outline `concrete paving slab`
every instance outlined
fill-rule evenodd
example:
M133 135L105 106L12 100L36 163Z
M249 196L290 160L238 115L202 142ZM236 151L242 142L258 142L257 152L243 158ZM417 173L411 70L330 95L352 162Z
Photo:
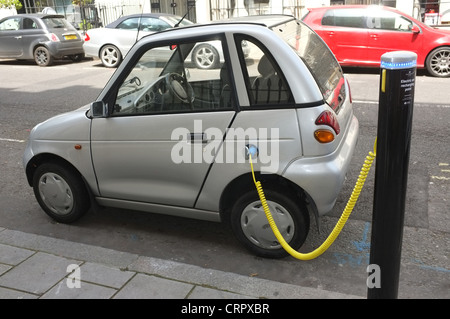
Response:
M39 252L0 277L0 286L16 289L35 294L42 294L57 283L67 275L67 265L81 263L78 261L68 259L45 253Z
M29 250L12 246L0 244L0 263L2 263L12 265L16 265L28 258L36 252Z
M138 274L129 281L113 299L182 299L187 296L194 286L193 285L180 282L142 274Z
M125 271L107 266L89 262L84 264L80 268L80 277L83 282L89 282L97 284L101 284L110 287L119 289L125 284L136 274L135 272Z
M0 264L0 276L7 271L12 268L12 266L3 264Z
M0 299L37 299L38 297L39 296L35 295L16 290L7 288L0 287Z
M118 290L111 288L93 284L85 282L80 282L80 287L70 287L67 283L67 279L63 279L55 286L42 296L41 299L110 299Z

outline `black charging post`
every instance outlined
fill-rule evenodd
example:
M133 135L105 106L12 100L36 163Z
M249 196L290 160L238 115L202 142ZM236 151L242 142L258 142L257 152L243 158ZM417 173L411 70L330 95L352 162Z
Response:
M409 161L415 85L417 54L407 51L397 51L384 54L381 58L380 83L376 164L370 258L370 270L379 271L379 276L368 277L368 299L390 299L397 298L399 279L404 220L405 202ZM369 282L370 278L379 282Z

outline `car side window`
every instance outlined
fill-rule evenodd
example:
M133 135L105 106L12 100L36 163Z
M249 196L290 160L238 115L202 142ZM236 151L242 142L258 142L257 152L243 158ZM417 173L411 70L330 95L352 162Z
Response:
M285 79L283 75L271 56L269 52L264 51L255 40L249 39L240 39L240 47L248 53L242 53L245 57L244 74L246 78L247 88L251 105L253 106L284 105L293 103L293 97Z
M148 31L157 32L165 30L171 28L171 26L167 23L166 22L156 18L150 18L146 17L148 18L142 18L141 23L140 30L143 31Z
M135 30L139 29L138 28L140 18L138 17L134 17L136 18L130 18L123 21L115 27L118 29Z
M23 20L23 24L22 28L25 29L37 29L38 27L36 23L32 19L28 18L24 18Z
M366 28L365 21L365 16L366 14L364 10L358 9L332 9L326 11L322 19L322 25L335 26L345 27L360 28Z
M215 111L233 109L234 105L233 91L229 79L228 67L223 58L221 40L214 41L183 43L151 48L142 55L118 89L112 116L121 116L176 113ZM207 56L202 57L217 60L217 64L207 69L199 68L195 61L197 52L209 52ZM208 51L202 51L202 48L208 48Z
M400 15L394 12L385 11L381 12L375 10L369 14L367 22L369 28L375 29L379 29L397 31L411 31L413 25L412 21L411 21Z
M14 31L19 30L20 26L20 21L21 19L17 17L13 18L11 18L4 21L0 24L0 31Z

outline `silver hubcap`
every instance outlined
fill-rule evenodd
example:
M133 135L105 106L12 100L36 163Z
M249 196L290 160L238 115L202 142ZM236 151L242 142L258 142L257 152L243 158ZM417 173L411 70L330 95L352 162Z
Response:
M42 50L37 50L36 53L36 61L40 64L45 64L47 62L48 58L46 51Z
M256 201L246 206L241 216L241 227L245 236L255 245L265 249L278 249L282 247L278 242L269 224L260 201ZM280 232L283 236L285 240L289 243L295 232L295 226L292 218L287 209L275 202L267 201L271 214Z
M195 59L196 59L197 63L197 64L203 68L208 68L212 66L215 62L215 58L214 53L210 48L204 47L197 51Z
M431 62L431 67L434 72L439 75L449 75L450 73L450 50L443 50L438 52L432 57Z
M65 215L71 212L73 205L73 196L72 191L70 187L65 180L58 175L54 173L46 173L41 176L39 183L39 193L43 201L48 208L54 213L60 215Z
M103 63L109 66L113 66L118 63L119 59L119 55L117 51L114 48L108 47L102 51L102 59Z

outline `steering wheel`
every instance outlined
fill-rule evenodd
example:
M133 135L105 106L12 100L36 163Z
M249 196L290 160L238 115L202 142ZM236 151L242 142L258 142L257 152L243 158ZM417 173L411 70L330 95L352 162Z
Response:
M166 76L166 81L170 90L176 98L182 102L191 104L195 98L193 89L191 85L187 81L184 77L176 73L171 73Z

